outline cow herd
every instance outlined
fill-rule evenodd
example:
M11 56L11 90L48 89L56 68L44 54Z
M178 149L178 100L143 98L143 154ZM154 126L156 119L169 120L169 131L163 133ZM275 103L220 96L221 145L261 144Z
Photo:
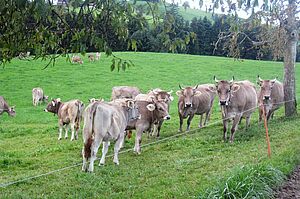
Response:
M136 130L134 152L141 154L141 141L143 132L159 137L161 128L164 121L171 119L169 112L171 102L173 101L172 91L168 91L157 89L150 90L147 94L142 94L137 87L123 86L112 87L112 95L111 99L108 103L102 99L90 99L89 104L85 107L83 102L77 99L66 102L62 102L60 98L52 99L44 110L58 116L59 132L58 140L62 139L62 131L65 130L65 138L68 138L68 129L71 128L71 140L78 139L78 134L80 127L80 123L83 117L83 151L82 149L83 162L82 171L94 172L94 163L99 147L103 142L102 155L99 165L105 165L105 158L111 140L115 140L113 160L115 164L119 165L118 155L120 148L123 146L126 135L130 135L132 130ZM246 128L249 128L252 113L259 107L259 121L261 121L264 111L268 120L283 103L283 87L282 83L275 79L271 80L263 80L258 76L258 84L260 88L256 89L255 85L251 82L247 80L241 81L229 80L219 80L214 76L215 84L207 84L197 85L193 87L188 86L183 88L179 85L180 90L176 92L178 99L179 131L182 132L183 120L187 118L187 124L186 131L190 131L190 125L192 120L195 115L200 115L199 128L201 128L207 124L211 115L215 97L218 96L220 108L222 113L223 129L223 140L227 140L228 123L232 120L230 142L234 142L234 135L243 117L246 121ZM48 96L46 96L41 88L34 88L32 91L32 102L35 107L41 102L48 101ZM16 115L14 107L10 107L3 97L0 95L0 115L6 111L11 117Z

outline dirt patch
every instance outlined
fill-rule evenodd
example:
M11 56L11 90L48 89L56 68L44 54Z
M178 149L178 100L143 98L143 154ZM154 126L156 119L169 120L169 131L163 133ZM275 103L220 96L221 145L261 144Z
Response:
M291 175L290 175L285 183L275 191L275 198L278 199L296 199L294 198L300 199L300 166L298 166Z

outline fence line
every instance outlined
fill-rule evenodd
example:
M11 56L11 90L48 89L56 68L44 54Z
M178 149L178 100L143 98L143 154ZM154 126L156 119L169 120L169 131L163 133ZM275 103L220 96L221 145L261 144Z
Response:
M21 179L14 181L9 182L0 184L0 188L4 188L9 186L15 184L28 181L34 179L53 174L59 172L76 167L82 165L82 162L81 162L73 165L50 171L45 173L32 176ZM180 133L167 137L163 138L159 140L142 145L141 144L141 148L143 148L149 146L175 138L187 134L192 134L192 132L198 131L201 129L195 128L197 129L193 129L193 130ZM206 128L210 126L214 125L221 122L225 120L231 119L233 117L229 117L218 120L217 120L201 128ZM240 114L242 114L246 112L257 108L260 106L262 106L262 104L259 104L256 106L241 112ZM126 152L133 151L133 149L132 148L124 150L123 150L119 152L119 154L128 153ZM294 100L289 100L287 101L283 101L275 104L282 104L287 102L296 101ZM113 155L114 154L110 154L105 157L112 157ZM99 158L95 159L97 160L101 159Z

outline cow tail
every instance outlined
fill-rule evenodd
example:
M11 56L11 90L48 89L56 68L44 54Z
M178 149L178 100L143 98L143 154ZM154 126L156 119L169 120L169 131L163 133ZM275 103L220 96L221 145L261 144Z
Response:
M85 111L84 123L83 130L84 149L84 157L86 158L90 158L91 156L91 147L94 140L94 119L96 112L97 105L98 104L94 103L93 104L87 107Z
M84 103L82 103L82 102L78 100L77 107L78 108L77 111L77 120L79 121L79 125L81 120L82 120L84 109Z

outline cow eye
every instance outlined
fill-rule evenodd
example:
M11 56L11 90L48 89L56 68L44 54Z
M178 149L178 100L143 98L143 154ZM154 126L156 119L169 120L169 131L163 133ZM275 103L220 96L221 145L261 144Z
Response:
M230 89L228 89L227 92L228 94L230 91Z
M161 108L159 108L159 111L163 111L163 109Z

